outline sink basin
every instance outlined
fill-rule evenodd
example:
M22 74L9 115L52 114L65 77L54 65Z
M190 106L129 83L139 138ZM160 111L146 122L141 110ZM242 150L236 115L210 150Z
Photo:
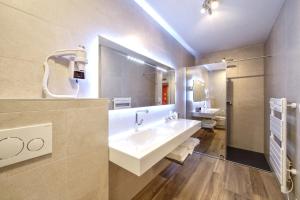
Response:
M122 133L109 137L109 157L110 161L131 172L139 176L140 176L162 159L169 153L186 140L197 131L201 128L201 122L194 120L179 119L156 125L146 130L126 132Z

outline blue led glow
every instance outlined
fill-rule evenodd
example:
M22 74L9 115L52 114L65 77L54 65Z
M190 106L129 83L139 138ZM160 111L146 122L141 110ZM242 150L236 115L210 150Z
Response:
M170 61L167 61L161 57L150 52L142 46L140 42L134 42L130 40L125 36L121 37L113 36L115 35L111 34L105 33L107 34L101 34L100 36L104 38L120 45L142 55L144 55L144 56L154 60L167 66L173 69L175 69L176 68L172 65Z
M156 67L156 69L165 73L169 72L167 70L160 67Z
M140 64L145 64L145 62L144 61L137 58L131 56L127 56L127 59Z
M197 56L197 54L195 50L189 46L179 34L163 19L145 0L135 0L135 1L139 6L143 8L146 13L147 13L159 24L173 37L187 50L192 54L195 56Z

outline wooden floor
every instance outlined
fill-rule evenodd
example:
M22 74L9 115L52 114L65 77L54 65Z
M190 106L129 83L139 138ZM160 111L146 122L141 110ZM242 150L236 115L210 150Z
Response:
M284 200L279 187L272 173L257 170L257 169L218 159L195 153L188 158L183 166L173 163L144 188L141 192L134 197L135 200L216 200Z
M200 145L198 145L195 149L196 152L207 154L211 156L217 157L221 157L220 156L224 158L226 157L226 131L221 129L215 129L214 132L211 132L201 129L192 137L200 138Z

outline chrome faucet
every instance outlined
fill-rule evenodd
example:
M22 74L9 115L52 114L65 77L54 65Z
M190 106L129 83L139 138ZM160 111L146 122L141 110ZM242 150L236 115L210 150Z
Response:
M136 111L135 120L136 129L141 125L143 124L144 119L139 119L139 113L147 113L145 114L149 113L149 110L145 109L147 110L140 110Z
M168 116L165 118L165 122L168 122L173 120L178 119L178 113L173 111L170 111Z

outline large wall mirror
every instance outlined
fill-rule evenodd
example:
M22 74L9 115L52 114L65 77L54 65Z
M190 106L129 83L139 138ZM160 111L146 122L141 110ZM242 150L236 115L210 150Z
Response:
M175 70L154 60L132 51L107 39L100 37L100 85L99 89L100 97L111 99L110 110L141 107L161 105L175 104Z

